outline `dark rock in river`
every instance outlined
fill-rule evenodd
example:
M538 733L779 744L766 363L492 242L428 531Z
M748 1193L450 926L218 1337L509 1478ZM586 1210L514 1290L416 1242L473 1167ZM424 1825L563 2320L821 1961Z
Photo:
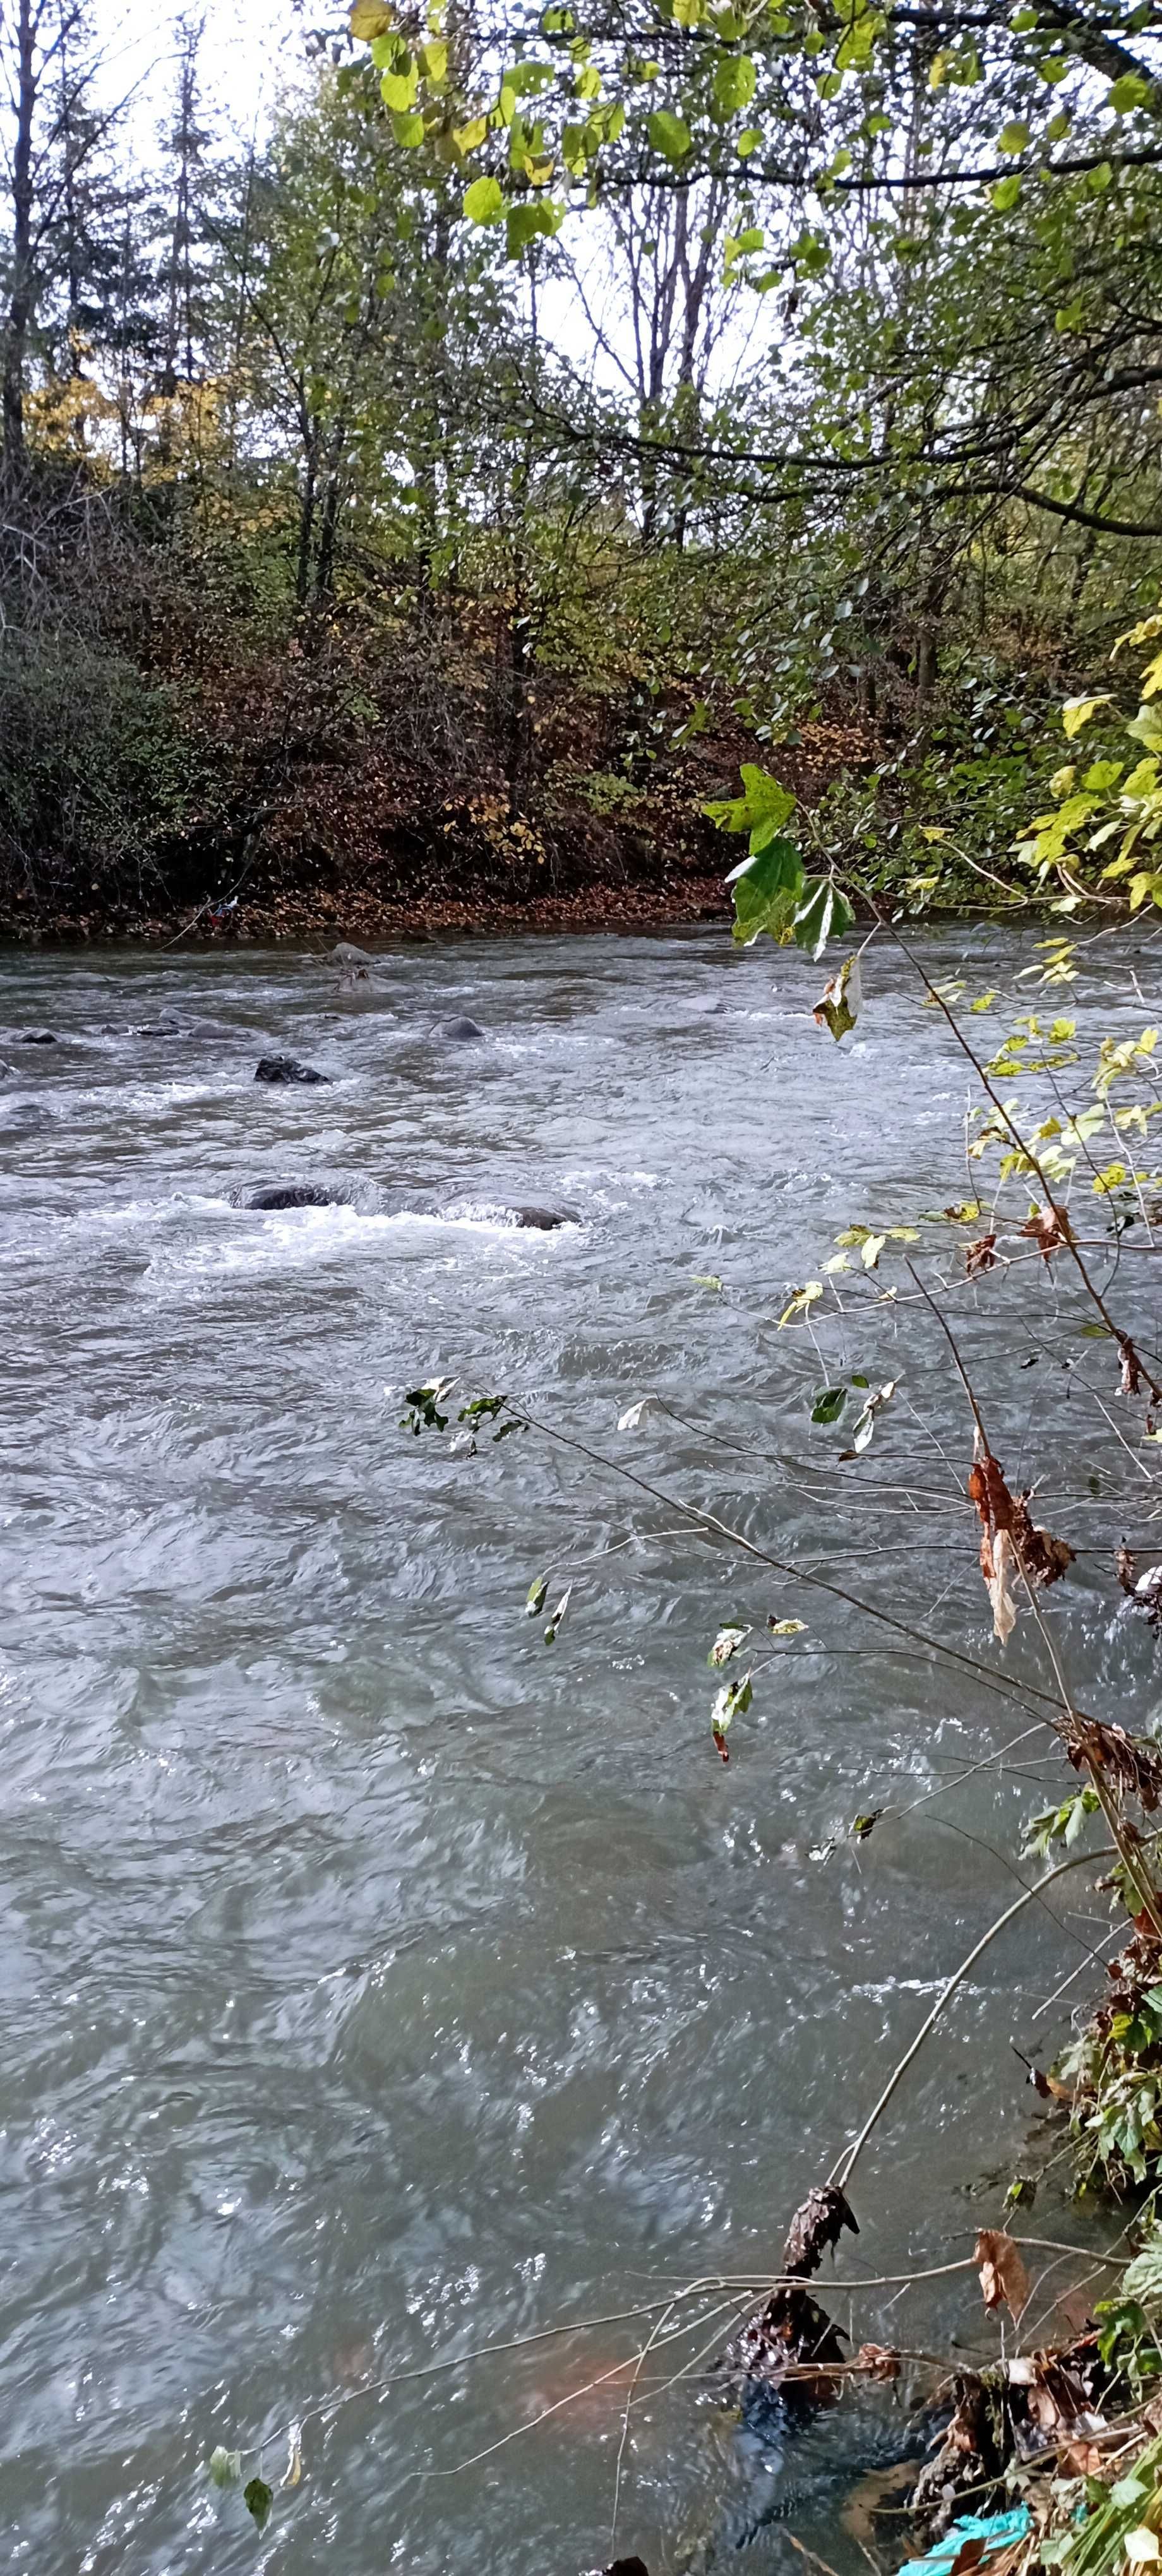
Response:
M181 1023L167 1015L163 1014L151 1022L134 1025L128 1033L133 1037L147 1039L160 1038L184 1035Z
M456 1042L477 1042L486 1040L486 1031L470 1017L458 1015L436 1024L432 1034L436 1037Z
M346 1194L341 1189L305 1183L263 1186L251 1189L240 1189L231 1193L231 1204L248 1209L273 1211L309 1207L320 1207L349 1204Z
M19 1033L19 1042L28 1045L34 1045L45 1046L59 1043L55 1033L45 1030L25 1031Z
M582 1222L579 1211L570 1207L557 1209L532 1203L518 1204L487 1199L476 1200L467 1195L445 1205L442 1212L447 1219L503 1224L507 1222L518 1227L547 1231L572 1223Z
M571 1208L558 1210L537 1205L521 1205L505 1210L505 1214L512 1215L518 1226L539 1230L552 1230L567 1224L580 1222L579 1212Z
M275 1055L260 1059L254 1077L256 1081L285 1085L330 1083L330 1077L288 1055Z

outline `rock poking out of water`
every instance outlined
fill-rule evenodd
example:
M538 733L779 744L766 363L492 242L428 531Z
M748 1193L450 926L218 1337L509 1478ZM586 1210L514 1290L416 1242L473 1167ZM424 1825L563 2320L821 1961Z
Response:
M446 1219L503 1224L543 1231L553 1230L567 1224L582 1222L579 1211L571 1207L554 1208L536 1204L519 1204L465 1195L444 1205L442 1212Z
M182 1024L168 1014L159 1014L157 1018L149 1022L133 1025L128 1033L133 1037L143 1039L153 1039L184 1035Z
M331 953L332 962L339 972L341 990L346 991L354 990L357 986L370 984L373 961L370 955L354 944L347 942L338 942Z
M0 1060L0 1079L12 1077L14 1073L14 1068L7 1061Z
M306 1183L262 1186L251 1189L240 1189L231 1193L231 1204L248 1209L274 1211L310 1207L324 1207L349 1203L342 1190L322 1185Z
M28 1045L48 1046L59 1043L55 1033L47 1030L21 1031L19 1042Z
M331 1077L289 1055L278 1054L260 1059L255 1070L255 1080L271 1084L294 1085L330 1083Z
M543 1231L553 1230L567 1224L580 1222L578 1210L567 1208L558 1210L537 1205L520 1205L504 1211L514 1218L518 1226Z
M434 1037L454 1042L480 1042L486 1040L486 1031L469 1016L457 1015L436 1024L433 1033Z

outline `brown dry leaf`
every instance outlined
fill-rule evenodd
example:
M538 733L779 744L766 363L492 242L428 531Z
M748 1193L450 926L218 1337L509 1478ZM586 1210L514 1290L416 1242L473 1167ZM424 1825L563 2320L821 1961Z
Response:
M1012 1594L1012 1582L1017 1563L1013 1540L1008 1530L1000 1530L991 1542L986 1532L981 1541L981 1565L993 1614L994 1634L1003 1647L1016 1624L1016 1609Z
M983 2537L976 2537L963 2542L951 2562L947 2576L970 2576L970 2571L979 2566L985 2554L986 2543Z
M1082 2478L1099 2475L1103 2464L1103 2453L1093 2442L1078 2441L1066 2445L1059 2455L1059 2472L1068 2477Z
M1031 1587L1044 1587L1058 1580L1075 1558L1070 1544L1032 1523L1026 1494L1012 1495L998 1460L988 1452L974 1461L968 1480L968 1495L976 1507L982 1528L980 1556L982 1573L993 1607L995 1632L1002 1644L1010 1633L1016 1616L1012 1595L1012 1575L1019 1571Z
M1130 1395L1136 1395L1140 1392L1141 1380L1140 1364L1132 1341L1125 1339L1119 1344L1120 1362L1119 1392Z
M991 1231L966 1248L966 1272L971 1277L981 1275L996 1265L996 1233Z
M1112 1782L1123 1795L1134 1796L1148 1813L1154 1812L1162 1802L1162 1753L1153 1739L1134 1737L1118 1724L1082 1717L1074 1711L1062 1731L1069 1760L1075 1769L1090 1768Z
M899 2378L901 2366L899 2354L894 2349L870 2342L861 2345L853 2357L853 2367L879 2382L890 2382Z
M981 2289L986 2308L993 2310L1006 2303L1015 2319L1028 2301L1031 2287L1030 2279L1018 2246L1007 2232L998 2230L981 2230L977 2236L973 2258L980 2268Z
M1035 1241L1047 1263L1054 1250L1073 1241L1073 1232L1067 1211L1061 1206L1051 1205L1034 1211L1027 1222L1018 1229L1020 1234Z

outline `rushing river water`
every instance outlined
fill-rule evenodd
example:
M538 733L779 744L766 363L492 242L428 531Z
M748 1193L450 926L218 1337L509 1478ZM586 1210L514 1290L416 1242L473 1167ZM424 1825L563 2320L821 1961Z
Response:
M434 1373L521 1393L553 1425L993 1660L962 1482L970 1446L964 1401L932 1325L887 1308L847 1336L846 1365L902 1375L893 1418L854 1468L806 1421L821 1362L778 1314L852 1219L894 1221L963 1191L964 1062L892 953L873 963L874 1006L842 1052L811 1024L818 970L708 930L658 941L585 939L411 948L379 959L376 989L343 996L324 961L286 953L0 960L3 1474L0 2563L36 2576L191 2576L192 2570L565 2576L606 2556L621 2398L599 2389L470 2468L459 2466L628 2350L618 2327L364 2395L361 2383L555 2322L629 2308L682 2278L775 2265L788 2214L852 2132L943 1979L1008 1897L1017 1818L1062 1788L1036 1742L943 1801L914 1804L1029 1722L925 1659L887 1654L865 1621L689 1530L665 1504L529 1433L465 1454L400 1430L404 1391ZM967 2252L1037 2130L1010 2039L1047 2051L1068 2006L1030 2018L1103 1924L1066 1880L1057 1922L1034 1910L984 1958L866 2154L843 2270L877 2275ZM842 2474L899 2438L890 2392L871 2392L765 2463L746 2458L688 2386L644 2405L628 2463L618 2545L677 2569L694 2536L750 2529L777 2494L799 2517L758 2532L746 2564L791 2566L786 2528L862 2569L837 2517ZM1106 1566L1082 1557L1061 1617L1083 1669L1139 1721L1153 1714L1150 1639L1116 1625ZM719 1763L709 1737L707 1649L721 1619L802 1617ZM276 2485L291 2423L334 2394L352 2401L303 2433L303 2479L257 2536L241 2501L206 2480L208 2452L257 2442ZM917 2313L876 2292L851 2311L857 2337L958 2333L973 2351L996 2344L959 2279ZM989 1343L995 1444L1015 1471L1040 1390L1015 1285L1008 1359ZM320 1178L352 1185L354 1204L267 1214L230 1205L240 1185ZM256 1086L255 1059L282 1047L320 1066L332 1089ZM1057 1526L1085 1545L1090 1486L1059 1447ZM978 929L942 942L983 984L1020 961ZM569 1205L579 1221L536 1234L480 1211L526 1198ZM523 1605L540 1573L573 1599L553 1647ZM869 1843L812 1858L857 1811L893 1804ZM434 1044L432 1020L458 1009L486 1024L486 1047ZM1040 2198L1045 2235L1081 2234L1078 2214ZM618 1416L647 1393L673 1407L624 1433ZM180 1034L132 1035L167 1012Z

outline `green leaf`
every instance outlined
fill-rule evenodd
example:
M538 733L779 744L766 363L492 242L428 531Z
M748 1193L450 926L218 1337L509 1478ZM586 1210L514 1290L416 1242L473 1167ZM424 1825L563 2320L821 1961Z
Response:
M486 225L498 221L505 212L504 196L499 181L493 176L479 178L466 189L463 200L463 214L475 224Z
M719 62L713 78L711 113L716 122L726 123L736 113L746 108L754 97L757 84L756 64L747 56L728 56Z
M209 2476L216 2487L224 2488L237 2482L241 2475L242 2455L240 2450L230 2451L220 2444L213 2451L207 2464Z
M448 53L447 43L441 40L429 39L419 47L419 59L425 78L435 86L441 85L446 80Z
M691 135L688 127L682 119L666 108L650 113L647 130L651 146L671 162L677 164L689 153L691 146Z
M721 829L729 833L751 832L751 851L761 845L756 836L761 826L768 825L774 830L780 829L794 811L796 798L769 773L752 764L743 763L739 769L744 791L741 797L707 803L701 810Z
M745 1714L753 1703L752 1676L749 1672L734 1683L725 1685L717 1694L713 1703L711 1721L713 1729L720 1735L726 1735L735 1714Z
M735 912L734 939L747 946L765 932L782 944L788 935L802 887L802 864L794 843L778 835L740 865L726 881L732 886Z
M548 1576L543 1576L533 1581L526 1597L525 1612L528 1617L537 1616L543 1607L547 1595L548 1585Z
M828 1425L838 1421L846 1405L848 1389L844 1386L821 1389L814 1399L810 1415L811 1424Z
M794 916L793 933L795 944L816 959L820 957L829 937L846 933L854 924L854 913L845 896L829 879L805 881L800 905Z
M1151 99L1150 83L1138 72L1127 72L1114 81L1108 93L1108 104L1117 114L1127 114L1140 107L1148 107Z
M403 147L413 148L423 143L424 137L424 122L421 114L413 112L405 114L397 113L393 116L393 132L395 141Z
M1003 130L997 138L997 148L1000 153L1008 157L1019 155L1027 149L1030 141L1030 129L1022 120L1012 120Z
M542 199L532 202L523 202L510 208L506 220L506 250L509 258L517 258L532 241L539 237L552 238L560 228L565 209L551 201Z
M385 71L381 78L380 86L385 105L392 111L406 112L412 109L418 87L418 72L414 67L406 73Z
M995 183L989 190L990 201L995 210L1002 213L1010 211L1017 205L1021 194L1021 177L1015 173Z
M244 2501L259 2531L263 2529L268 2518L273 2500L273 2490L259 2475L249 2481L244 2489Z

